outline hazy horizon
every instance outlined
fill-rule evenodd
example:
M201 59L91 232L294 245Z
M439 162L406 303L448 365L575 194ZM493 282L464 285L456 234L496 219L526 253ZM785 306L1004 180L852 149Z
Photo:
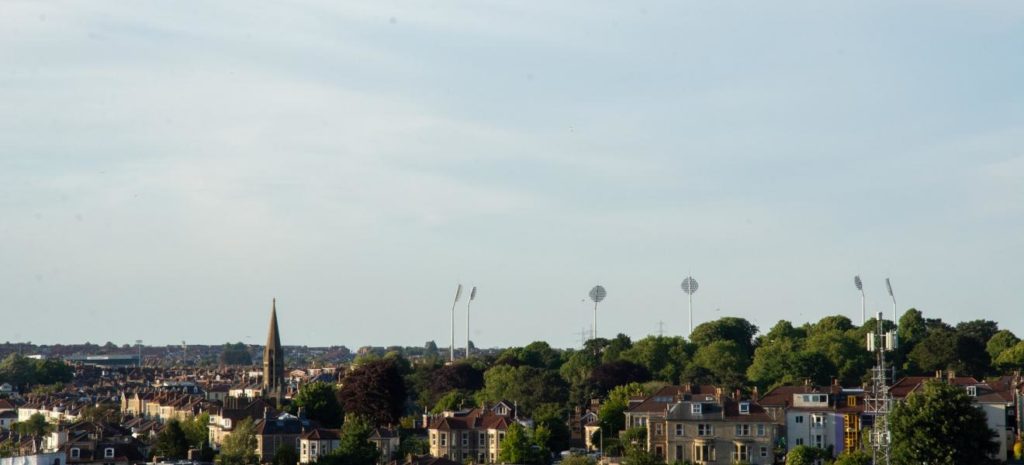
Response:
M289 4L29 1L5 1L0 24L0 287L6 306L0 341L177 344L182 340L263 343L274 296L285 345L447 345L454 286L480 287L473 309L473 341L480 347L505 347L543 340L557 347L575 347L593 319L587 292L597 283L609 290L598 321L599 336L657 334L686 335L686 300L679 283L690 273L697 281L694 324L728 315L747 318L765 331L781 318L797 324L840 313L860 324L860 301L852 276L864 279L869 313L892 310L883 280L891 277L900 313L910 307L950 322L985 318L1024 336L1020 287L1024 257L1024 3L1013 1L868 1L834 5L815 2L547 2L363 3L304 1ZM457 306L456 347L465 345L465 297Z

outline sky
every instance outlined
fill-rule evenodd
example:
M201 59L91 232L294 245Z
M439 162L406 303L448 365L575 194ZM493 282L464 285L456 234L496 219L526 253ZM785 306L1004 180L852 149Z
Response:
M558 347L579 346L595 315L586 293L598 283L608 290L598 309L598 335L687 335L687 301L679 283L690 274L701 284L693 299L695 324L728 315L746 318L766 331L781 318L800 324L838 313L860 322L860 300L852 276L863 278L868 312L893 311L883 281L891 278L900 314L910 306L949 322L985 318L1024 335L1024 84L1024 4L1017 0L821 1L298 1L282 3L4 0L0 5L0 294L4 303L0 341L178 344L263 343L274 297L284 345L448 345L455 286L478 287L469 337L480 347L520 346L539 339ZM466 344L466 297L456 306L456 345Z

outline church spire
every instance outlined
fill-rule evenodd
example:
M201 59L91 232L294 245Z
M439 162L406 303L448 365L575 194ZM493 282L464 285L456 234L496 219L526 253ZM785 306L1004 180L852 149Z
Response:
M283 393L284 385L284 381L283 352L281 346L276 311L276 297L272 302L272 309L266 345L264 349L263 364L263 386L266 396L280 399Z

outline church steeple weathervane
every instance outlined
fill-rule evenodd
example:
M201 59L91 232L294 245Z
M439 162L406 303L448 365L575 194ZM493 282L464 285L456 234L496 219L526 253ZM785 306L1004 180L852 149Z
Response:
M272 301L272 310L266 344L264 349L263 364L263 389L266 396L272 398L280 400L283 396L284 386L284 374L283 351L281 346L276 311L276 297Z

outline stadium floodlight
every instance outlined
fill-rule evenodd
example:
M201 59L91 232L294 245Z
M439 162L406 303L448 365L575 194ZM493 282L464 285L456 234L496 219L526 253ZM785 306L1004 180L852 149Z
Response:
M890 280L888 277L885 281L887 289L892 301L893 311L893 323L898 326L897 313L897 305L895 299L893 290L891 284Z
M462 292L462 284L459 282L456 292L451 310L451 336L450 355L450 359L453 363L455 359L455 307L457 303L460 299Z
M472 303L475 299L477 292L477 288L478 287L474 286L471 291L467 304L467 313L466 332L467 336L465 356L468 359L470 356L470 308Z
M689 334L692 334L693 328L692 296L698 290L698 282L690 276L689 276L682 281L681 286L682 290L688 295L689 326Z
M597 339L597 307L600 302L604 300L607 295L607 292L604 287L600 285L596 285L590 290L589 295L590 299L594 302L594 324L592 330L592 339Z
M861 279L859 275L855 275L854 280L855 287L860 291L861 297L862 323L862 325L866 323L866 316L865 297L863 289L863 284Z

